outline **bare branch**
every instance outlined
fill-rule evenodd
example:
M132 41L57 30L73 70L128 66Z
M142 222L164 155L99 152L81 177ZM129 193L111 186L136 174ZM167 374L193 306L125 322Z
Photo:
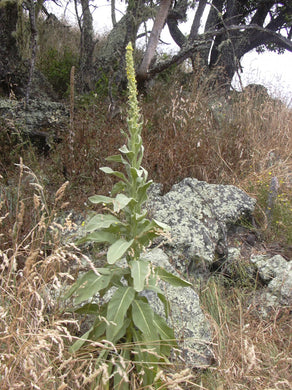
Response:
M248 30L256 32L263 35L262 37L265 41L274 42L280 46L292 52L292 42L288 39L277 33L261 27L257 25L252 25L242 26L233 25L216 30L209 31L201 35L190 44L185 45L179 52L171 58L165 61L156 64L149 71L149 76L152 77L156 74L161 72L169 67L174 64L178 64L182 63L186 59L192 57L195 53L209 46L214 37L220 35L229 31L243 31Z
M141 79L146 79L149 66L154 56L157 46L159 39L160 34L163 28L169 9L171 5L171 0L161 0L160 4L154 23L151 33L148 45L141 64L138 71L137 76Z
M113 27L115 27L117 22L116 23L115 7L115 0L111 0L111 16Z
M201 19L207 3L207 0L200 0L193 22L190 33L189 40L190 41L192 41L198 33L198 32L200 25Z

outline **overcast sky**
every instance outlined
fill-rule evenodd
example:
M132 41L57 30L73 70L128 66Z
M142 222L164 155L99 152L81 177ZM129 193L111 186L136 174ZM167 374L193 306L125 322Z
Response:
M292 106L292 53L287 51L283 54L279 55L275 53L267 52L259 54L254 51L247 54L242 58L241 63L243 70L241 74L241 78L243 86L253 83L259 83L265 85L272 96L283 99L290 106ZM106 0L99 0L97 9L93 12L94 22L94 27L96 32L101 34L109 31L112 27L110 11L110 3ZM163 51L169 50L172 52L178 51L178 46L172 40L169 34L167 26L163 29L162 40L170 45L161 46ZM116 15L117 19L121 18L125 9L125 2L120 0L116 0L116 6L117 10ZM66 11L65 18L69 20L71 24L76 22L74 7L70 6ZM194 16L189 15L189 22L180 25L183 32L188 33L190 29L190 24ZM49 10L58 16L62 16L64 11L55 7ZM233 83L234 87L239 88L239 84L235 77Z

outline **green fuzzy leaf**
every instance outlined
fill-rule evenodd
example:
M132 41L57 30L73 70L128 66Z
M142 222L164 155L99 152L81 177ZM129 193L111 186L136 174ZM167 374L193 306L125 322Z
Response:
M95 341L96 340L100 339L99 338L104 336L105 334L107 324L105 320L101 318L104 317L106 314L105 307L104 307L99 317L97 317L93 324L91 333L90 334L90 338Z
M126 154L129 159L133 158L134 154L134 152L130 151L126 145L123 145L122 147L118 149L121 153Z
M146 237L145 233L150 232L148 231L153 231L156 226L157 225L148 219L146 218L139 221L138 225L137 232L139 236L145 235Z
M120 220L114 216L110 214L97 214L91 218L85 226L85 227L86 232L93 232L93 231L107 228L115 224L121 224Z
M156 237L160 235L157 224L152 219L151 221L145 218L146 219L142 220L138 223L136 240L143 246L147 246L149 243L151 241Z
M145 180L147 180L148 174L148 173L142 166L141 168L142 159L143 161L144 151L144 147L142 143L140 149L139 157L137 161L137 162L141 169L145 170L146 171L145 174Z
M146 276L149 274L150 270L149 262L141 260L135 260L130 262L131 271L131 275L133 279L133 282L134 288L137 292L141 292L144 288L145 280Z
M107 254L107 260L109 264L113 264L122 257L131 246L134 241L133 239L129 241L127 241L124 239L119 239L109 247Z
M118 213L119 211L123 209L133 200L135 199L131 198L130 198L123 194L118 194L114 200L113 202L114 208L114 212Z
M96 275L93 271L89 271L77 280L65 295L63 299L67 299L70 297L76 292L75 304L78 304L88 299L93 297L98 292L108 286L111 279L112 275Z
M134 216L136 221L139 222L143 221L144 218L145 220L148 212L147 211L147 210L145 211L140 214L135 213L135 215Z
M146 339L153 340L157 340L157 331L153 320L154 318L154 313L148 302L146 303L139 299L135 299L132 303L132 313L133 321L136 327L142 332Z
M165 295L163 294L165 293L157 293L157 295L160 300L164 306L164 309L166 318L170 317L169 316L170 310L170 305L169 301Z
M98 317L94 322L93 326L78 340L75 342L71 348L71 352L75 352L78 350L83 346L86 341L90 341L91 340L95 341L97 340L105 334L106 326L106 322ZM104 309L103 309L100 315L102 315L101 316L105 314Z
M160 336L162 340L164 340L168 342L172 345L176 345L176 341L174 333L174 330L168 326L166 322L162 317L155 313L154 314L154 319L153 321Z
M169 231L170 229L169 225L166 224L162 222L155 220L157 219L152 219L152 220L157 226L159 228L165 231Z
M125 176L122 172L112 170L111 168L107 167L101 167L100 170L107 174L111 174L121 179L125 182L127 182L127 180Z
M97 268L96 271L101 274L104 275L111 275L113 271L114 272L116 270L111 267L105 267L103 268ZM120 269L119 267L118 269Z
M153 361L155 364L158 360L158 358L152 354L148 353L147 349L147 345L144 340L142 334L134 328L132 328L131 331L133 335L134 342L134 349L136 353L133 356L138 372L144 372L143 377L143 386L147 387L149 386L153 387L154 380L157 373L157 364L153 365Z
M130 171L131 175L134 179L141 178L143 175L144 174L144 170L143 169L139 169L132 167L131 166Z
M118 193L121 193L125 191L126 185L124 182L120 181L121 182L116 183L113 187L111 191L111 194L112 196Z
M125 318L122 326L119 330L115 335L112 341L113 343L117 343L119 340L125 336L127 329L128 328L130 324L130 320L129 318Z
M168 326L165 320L160 316L155 313L154 314L154 323L162 341L161 344L161 352L164 356L169 357L170 355L171 349L177 345L176 338L175 340L174 330Z
M99 305L90 303L86 303L81 307L73 311L76 312L74 313L80 314L97 315L99 312Z
M80 339L79 339L69 348L69 352L74 353L78 351L84 344L87 341L91 331L92 331L92 328L90 328L86 333L82 335Z
M83 285L87 283L90 279L95 281L98 276L92 271L89 271L89 272L85 274L78 278L78 279L70 288L65 294L64 297L64 299L68 299L69 298L73 295L75 291Z
M109 284L112 276L110 275L102 275L98 276L93 273L92 275L93 271L89 271L86 275L87 275L87 278L83 285L79 287L76 293L75 304L78 304L89 299L93 297L101 290L107 287Z
M107 197L108 196L99 195L95 195L88 198L90 202L96 204L103 203L108 204L113 203L113 198Z
M192 283L186 281L177 276L174 275L168 272L164 269L159 267L158 266L155 270L160 279L176 287L192 287Z
M107 319L110 323L107 328L106 333L106 340L113 341L120 330L123 328L125 320L125 316L129 307L131 304L135 296L135 291L132 287L126 286L122 286L124 287L119 287L112 297L108 304L107 315Z
M148 280L148 284L145 286L145 290L149 290L155 292L160 300L164 306L164 309L166 318L168 318L170 310L170 305L168 300L164 293L157 285L157 277L152 275L151 275Z
M152 183L152 181L148 181L148 182L144 184L144 183L139 185L137 191L137 198L141 205L142 204L148 199L147 191L150 186Z
M107 242L111 244L115 242L117 238L117 236L116 235L109 232L103 231L99 230L101 231L94 231L94 232L89 234L82 238L77 241L77 245L80 245L86 242L94 242L98 243Z
M106 158L106 161L121 163L125 165L129 165L129 163L119 154L117 155L110 156Z

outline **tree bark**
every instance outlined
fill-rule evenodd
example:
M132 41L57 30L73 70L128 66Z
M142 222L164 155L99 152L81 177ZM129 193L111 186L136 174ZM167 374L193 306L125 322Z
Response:
M126 86L125 67L125 49L128 43L131 41L134 47L136 40L137 32L142 22L151 16L151 10L144 5L144 1L139 0L129 2L127 10L125 14L108 35L104 45L103 45L98 53L96 62L94 64L94 69L95 75L93 81L96 82L101 79L107 79L110 74L109 86L115 84L118 88Z
M175 55L171 58L154 66L148 71L152 76L166 69L172 65L182 63L184 60L204 51L209 47L212 42L213 37L219 36L225 33L227 28L223 27L217 30L212 30L200 35L192 42L182 48L179 53ZM273 31L268 31L264 28L257 25L235 26L232 25L227 27L228 33L237 32L242 32L243 29L252 36L258 38L254 45L256 47L263 43L269 42L273 42L292 52L292 42ZM227 61L220 63L221 71L217 74L225 74L225 80L221 79L223 85L228 80L233 76L235 72L232 54L234 54L234 49L231 49L228 41L226 45L223 44L220 53L220 58L221 58ZM247 46L239 45L236 48L236 53L238 60L245 54L253 48L247 50ZM213 69L217 71L215 64ZM242 42L246 41L243 37ZM230 57L232 59L228 62Z
M172 38L177 45L181 48L187 43L187 40L178 27L178 21L186 19L188 6L188 1L186 0L181 0L176 2L174 8L172 8L168 14L167 21L168 28Z
M111 0L111 16L113 27L115 27L117 22L116 23L115 7L115 0Z
M25 3L29 13L30 31L30 45L31 51L30 58L29 75L27 84L26 88L25 99L25 103L26 107L28 106L29 102L31 86L34 73L35 69L36 51L37 49L37 38L36 17L36 12L34 0L27 0Z
M23 97L25 94L24 89L27 84L28 74L27 69L22 62L15 35L15 31L17 30L18 10L17 2L8 2L1 4L0 11L0 90L0 94L12 97Z
M161 0L160 4L154 23L150 36L146 51L143 58L142 62L137 73L138 79L143 80L147 80L147 75L149 68L149 66L155 54L161 32L164 26L170 6L171 6L171 0Z
M81 5L82 9L82 15L80 19L81 40L80 45L80 66L78 74L78 80L79 88L81 92L85 92L91 90L93 86L91 82L92 74L93 53L95 45L94 38L93 24L93 20L89 5L89 0L80 0Z
M201 21L202 16L204 12L205 8L207 4L207 0L200 0L195 15L191 29L189 37L189 41L191 41L197 36L199 29Z

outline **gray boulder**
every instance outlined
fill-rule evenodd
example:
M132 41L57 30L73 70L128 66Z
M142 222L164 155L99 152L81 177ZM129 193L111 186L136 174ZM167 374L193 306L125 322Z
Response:
M9 131L20 134L24 138L28 137L41 151L47 148L48 150L54 141L58 141L61 137L61 133L68 127L69 117L69 112L64 104L47 100L39 99L31 100L28 106L25 107L24 102L20 101L5 99L0 99L0 115L7 127Z
M171 312L168 321L169 325L174 328L180 351L178 356L188 367L204 367L210 365L213 359L213 355L210 347L212 340L211 328L204 315L200 306L199 297L192 287L176 287L159 280L159 286L164 292L170 303ZM144 257L154 265L162 267L169 272L178 276L178 274L169 262L167 255L161 249L157 248L147 253ZM159 315L164 316L164 309L163 305L155 293L148 291L145 294L154 311Z
M282 256L278 255L269 258L269 255L255 255L251 257L251 261L256 267L261 278L267 285L267 291L265 292L267 295L266 299L267 303L272 302L272 306L279 304L291 306L292 304L292 263L285 260Z
M215 258L216 253L221 254L227 250L227 233L230 226L242 218L250 216L253 212L256 201L250 197L243 191L236 187L231 185L220 185L210 184L191 178L187 178L178 184L174 185L168 193L162 196L159 193L159 188L156 184L149 194L148 209L154 218L169 225L171 229L171 239L164 247L174 259L178 268L184 271L196 268L204 264L211 264Z

